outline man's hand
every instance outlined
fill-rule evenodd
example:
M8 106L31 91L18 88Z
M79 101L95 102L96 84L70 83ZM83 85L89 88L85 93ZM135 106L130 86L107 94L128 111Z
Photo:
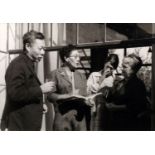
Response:
M43 112L44 114L48 112L48 108L46 104L43 104Z
M43 93L54 92L56 90L55 87L55 82L54 82L50 81L52 82L47 82L41 85L40 87Z

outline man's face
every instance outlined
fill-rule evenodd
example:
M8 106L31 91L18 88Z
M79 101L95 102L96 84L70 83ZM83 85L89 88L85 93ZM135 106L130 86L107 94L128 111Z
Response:
M45 44L44 40L38 39L37 39L32 43L30 44L27 50L28 50L28 53L31 58L36 62L39 62L41 60L45 53L44 48L45 48Z
M125 78L127 78L131 77L132 74L133 76L134 70L132 68L132 67L134 63L133 59L131 58L124 58L122 66L123 68L122 73Z

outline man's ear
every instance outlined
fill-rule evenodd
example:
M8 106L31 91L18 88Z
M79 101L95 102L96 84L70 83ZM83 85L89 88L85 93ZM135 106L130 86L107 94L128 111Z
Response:
M28 52L30 49L30 44L28 43L25 44L25 48Z

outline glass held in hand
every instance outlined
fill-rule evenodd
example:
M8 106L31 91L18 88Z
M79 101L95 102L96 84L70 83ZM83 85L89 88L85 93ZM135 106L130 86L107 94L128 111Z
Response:
M55 82L54 82L50 80L51 81L47 80L45 80L49 82L46 82L40 86L42 90L43 93L47 93L56 91L56 89Z
M53 88L52 92L55 92L56 90L56 83L55 82L50 79L52 78L46 78L45 81L45 83L50 82L51 83Z

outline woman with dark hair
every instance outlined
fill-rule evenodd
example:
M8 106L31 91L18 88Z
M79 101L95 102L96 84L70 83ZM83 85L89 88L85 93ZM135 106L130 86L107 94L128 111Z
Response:
M76 70L79 62L80 60L80 55L79 51L74 48L74 46L69 46L60 51L60 57L63 63L63 66L51 72L50 77L51 80L55 82L56 86L56 91L53 93L48 94L48 100L54 103L55 113L54 126L54 130L57 131L62 131L66 130L70 131L74 131L89 130L90 108L86 103L86 100L82 99L87 95L86 86L86 77L81 73Z
M103 88L112 87L115 77L114 70L116 70L118 66L119 62L119 60L118 55L114 54L110 54L107 58L104 64L104 66L102 70L98 72L95 72L91 73L87 81L87 91L88 95L96 94L98 92ZM91 109L91 130L104 130L104 122L108 121L104 118L104 114L103 113L105 112L103 100L102 102L101 97L97 97L94 102L94 104ZM103 95L106 97L108 94L109 89L105 89Z
M110 54L107 58L104 64L104 66L102 70L98 72L95 72L91 73L88 79L87 84L87 88L88 94L93 94L98 92L99 90L100 89L106 86L112 87L113 82L115 75L113 73L114 69L115 71L117 67L119 62L118 56L115 54Z

